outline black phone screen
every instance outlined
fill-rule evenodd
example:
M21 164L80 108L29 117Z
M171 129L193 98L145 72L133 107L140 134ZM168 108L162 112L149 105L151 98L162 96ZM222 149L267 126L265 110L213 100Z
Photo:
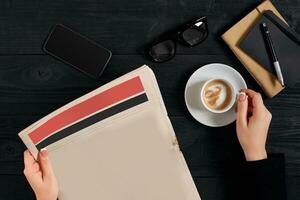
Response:
M91 41L85 37L79 34L64 26L59 24L60 25L56 25L50 34L44 46L44 51L65 62L71 65L77 69L95 78L97 78L101 75L105 68L111 56L111 52L105 48Z

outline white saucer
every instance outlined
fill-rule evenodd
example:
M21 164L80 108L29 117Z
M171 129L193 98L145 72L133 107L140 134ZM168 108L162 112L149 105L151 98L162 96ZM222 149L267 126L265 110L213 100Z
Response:
M235 105L228 111L224 113L219 114L213 113L207 110L203 105L200 98L200 92L201 88L205 81L209 79L214 79L219 78L224 79L231 83L234 89L234 96L237 96L239 90L243 88L247 88L246 83L240 73L231 67L224 64L216 63L211 63L213 64L208 64L202 67L195 71L189 79L186 85L185 90L185 102L188 109L191 114L196 120L205 125L212 127L219 127L227 125L235 121L236 117L235 109Z

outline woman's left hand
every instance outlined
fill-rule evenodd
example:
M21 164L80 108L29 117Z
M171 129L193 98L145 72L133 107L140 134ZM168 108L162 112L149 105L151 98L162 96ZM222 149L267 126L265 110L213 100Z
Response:
M36 200L57 200L58 196L58 192L59 192L57 180L53 171L47 150L43 150L39 152L38 157L38 162L35 160L28 150L27 149L24 153L24 162L25 166L24 170L24 174L26 177L36 196Z

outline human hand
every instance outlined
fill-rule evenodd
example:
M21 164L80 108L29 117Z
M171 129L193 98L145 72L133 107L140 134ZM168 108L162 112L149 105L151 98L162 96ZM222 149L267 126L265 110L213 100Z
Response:
M56 200L58 196L58 184L49 159L47 150L41 150L38 155L38 162L36 161L28 150L27 149L24 153L24 165L25 163L24 174L28 181L36 196L36 200Z
M267 155L266 148L265 148L268 131L272 116L265 106L264 106L261 94L249 89L243 89L240 94L238 98L237 105L237 115L236 126L237 136L245 155L247 161L252 161L266 159Z

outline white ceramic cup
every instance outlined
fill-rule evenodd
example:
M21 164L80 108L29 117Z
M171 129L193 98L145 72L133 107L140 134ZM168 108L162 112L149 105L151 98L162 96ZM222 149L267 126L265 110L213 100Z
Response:
M202 103L205 108L211 112L216 113L224 113L231 109L233 105L234 105L236 100L235 96L236 96L233 86L227 80L219 78L213 78L215 79L210 79L206 81L203 85L201 89L200 98ZM229 87L231 91L231 99L229 104L224 108L220 110L221 109L213 109L207 106L207 105L204 98L204 90L208 84L216 80L220 80L227 84Z

